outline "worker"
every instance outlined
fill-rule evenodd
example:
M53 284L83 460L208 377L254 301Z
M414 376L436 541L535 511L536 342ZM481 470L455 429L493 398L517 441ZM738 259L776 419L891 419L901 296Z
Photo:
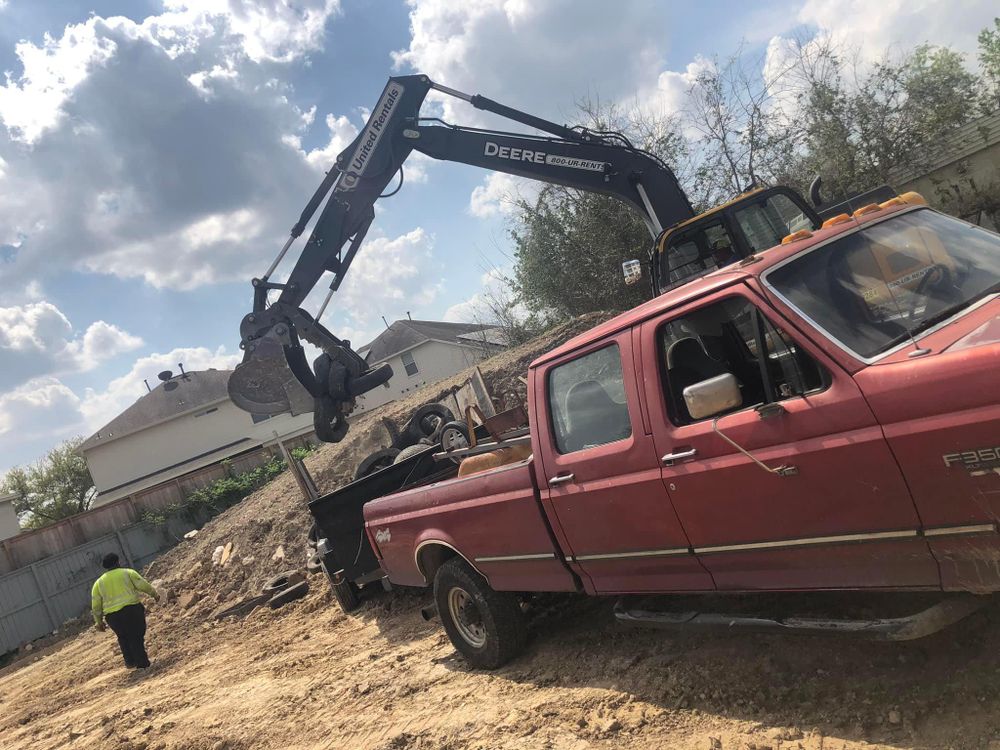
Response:
M92 587L92 610L97 630L104 631L106 622L117 637L125 665L129 668L145 669L151 665L145 648L146 621L145 610L139 595L141 591L158 601L161 596L138 572L130 568L121 568L117 553L108 553L102 560L102 565L106 572L99 577Z

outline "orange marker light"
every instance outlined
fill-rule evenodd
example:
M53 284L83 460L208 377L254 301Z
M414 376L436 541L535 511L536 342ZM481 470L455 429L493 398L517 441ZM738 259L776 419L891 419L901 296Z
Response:
M782 245L790 244L799 240L809 238L813 236L811 232L803 229L795 232L784 237L781 242Z
M862 207L854 211L852 215L855 218L865 215L869 213L877 212L883 209L877 204L873 203Z
M822 223L822 228L827 228L836 225L851 221L851 216L845 213L841 213L826 220Z

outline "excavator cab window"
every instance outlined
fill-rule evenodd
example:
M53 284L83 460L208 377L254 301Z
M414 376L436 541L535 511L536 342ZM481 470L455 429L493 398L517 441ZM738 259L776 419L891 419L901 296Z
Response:
M667 256L670 260L667 277L671 286L688 278L728 265L743 256L738 255L731 234L722 219L684 231L671 240L667 249Z
M782 193L775 193L760 201L755 202L734 212L735 218L746 239L750 252L764 251L781 243L782 238L799 230L816 228L808 215L786 195Z

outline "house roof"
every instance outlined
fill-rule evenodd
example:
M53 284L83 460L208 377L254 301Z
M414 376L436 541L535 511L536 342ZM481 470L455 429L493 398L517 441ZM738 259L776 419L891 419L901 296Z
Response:
M468 346L478 343L460 337L464 335L491 328L487 325L414 320L397 320L392 323L389 328L368 344L360 349L359 353L371 364L382 362L397 354L429 340L436 340Z
M139 399L83 442L81 450L86 450L187 412L198 407L228 398L227 382L232 371L210 369L202 371L191 371L173 378L169 381L177 386L167 391L164 387L168 383L162 383Z
M919 154L914 164L897 167L890 170L890 181L895 186L902 185L962 159L1000 142L1000 111L978 118L955 129L934 143L933 148Z

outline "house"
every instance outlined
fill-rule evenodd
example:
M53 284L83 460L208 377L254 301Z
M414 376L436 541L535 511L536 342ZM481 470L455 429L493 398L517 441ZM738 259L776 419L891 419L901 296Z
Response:
M231 370L190 371L169 377L84 441L80 449L86 460L98 492L95 507L161 484L174 481L206 467L256 451L275 440L274 432L284 441L312 434L312 413L295 416L284 414L274 416L252 415L237 408L228 397L227 384Z
M932 206L993 231L1000 231L1000 112L999 111L974 120L957 128L935 143L934 149L919 156L912 165L897 167L890 171L890 182L899 193L912 190L921 193Z
M393 375L386 385L375 389L358 398L355 413L360 413L396 399L423 386L454 375L470 367L504 347L496 329L486 325L414 320L396 320L372 342L358 350L370 366L388 362L392 367Z
M0 541L16 536L21 531L19 523L18 517L13 508L13 504L14 495L0 495Z

